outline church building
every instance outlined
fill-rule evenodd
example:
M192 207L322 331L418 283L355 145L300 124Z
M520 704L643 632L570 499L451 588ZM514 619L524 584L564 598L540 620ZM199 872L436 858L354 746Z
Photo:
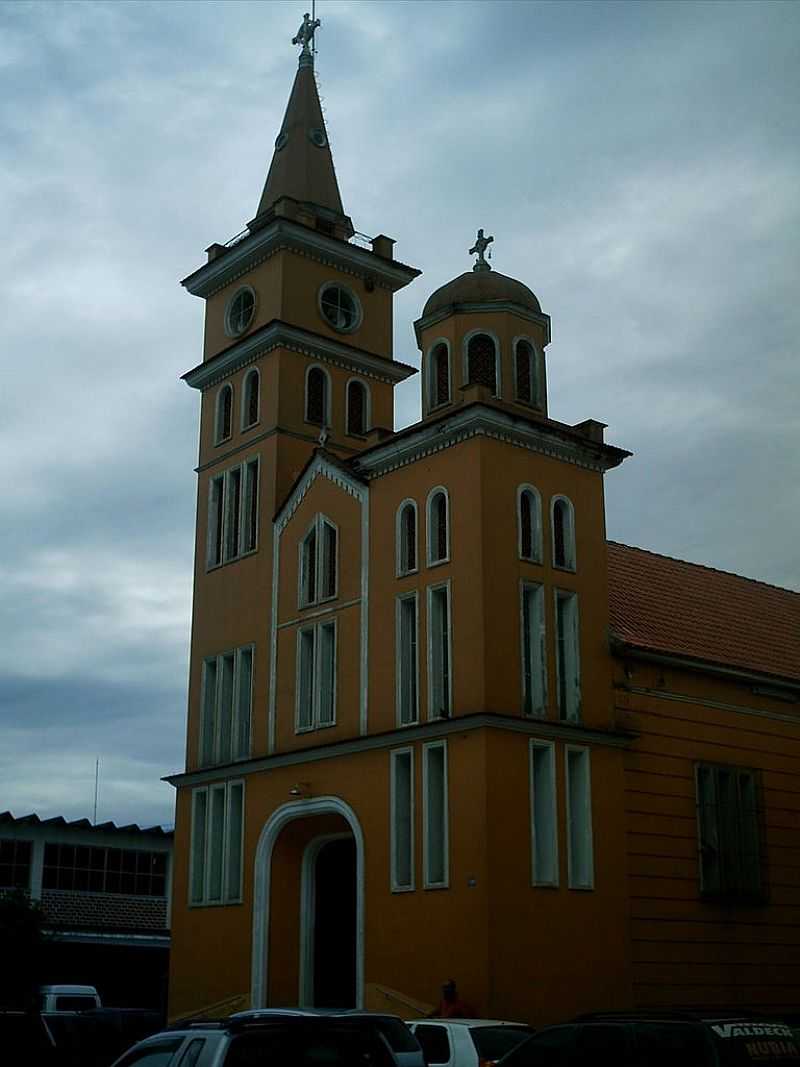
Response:
M341 199L317 89L311 45L315 24L305 19L297 72L257 212L240 236L207 249L207 262L183 280L186 290L206 301L203 360L183 376L201 398L193 620L185 770L170 777L177 790L169 1011L172 1017L249 1006L372 1007L411 1017L437 1001L440 984L451 977L480 1015L549 1024L578 1011L681 1004L781 1007L796 1003L800 987L800 649L800 594L606 540L603 477L631 455L606 440L601 420L568 425L550 417L546 365L551 320L528 285L490 268L481 229L464 272L426 298L414 327L421 357L422 420L395 433L393 388L417 372L393 356L393 297L421 272L395 258L393 239L358 235Z

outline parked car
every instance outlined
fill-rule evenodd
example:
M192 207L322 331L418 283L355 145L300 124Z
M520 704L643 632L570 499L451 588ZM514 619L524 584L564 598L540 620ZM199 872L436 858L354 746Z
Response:
M610 1062L616 1067L751 1067L756 1064L766 1067L798 1067L800 1056L796 1040L790 1027L782 1022L753 1016L712 1015L671 1012L644 1012L640 1013L603 1013L579 1017L566 1024L544 1028L500 1060L500 1067L598 1067Z
M426 1067L420 1045L398 1017L365 1013L317 1013L299 1010L243 1012L223 1020L195 1021L186 1025L178 1024L140 1042L114 1063L113 1067L274 1067L395 1067Z
M534 1029L526 1024L495 1020L479 1019L432 1019L408 1021L407 1025L421 1044L428 1067L479 1067L496 1063L511 1050L534 1034Z

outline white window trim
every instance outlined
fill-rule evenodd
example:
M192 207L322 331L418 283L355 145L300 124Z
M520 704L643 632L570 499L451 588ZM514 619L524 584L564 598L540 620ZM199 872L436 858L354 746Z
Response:
M512 368L513 374L514 398L515 402L521 404L530 409L538 411L543 410L542 398L542 385L539 370L541 363L541 355L540 350L533 338L528 335L518 335L513 338L512 344L513 364ZM522 340L530 346L532 351L531 358L530 375L532 399L528 401L520 397L517 390L517 346Z
M472 338L479 335L485 335L493 341L495 352L495 364L496 390L492 397L502 399L502 369L501 348L499 338L495 332L486 328L475 328L464 336L462 344L462 383L465 388L470 384L468 358L469 343Z
M230 729L231 743L231 762L248 759L252 752L253 710L253 692L255 668L255 643L248 644L227 649L217 654L204 657L201 666L201 709L198 754L198 767L207 768L221 765L219 752L221 735L221 701L223 678L223 662L226 657L233 657L232 704ZM241 677L241 654L248 650L251 656L250 703L250 721L248 735L248 751L243 755L233 755L235 740L238 736L239 716L239 698ZM207 685L207 664L215 662L214 706L212 716L211 759L207 762L203 762L203 737L206 707Z
M577 565L576 542L576 530L574 506L571 500L563 494L559 494L552 497L550 504L551 552L551 562L554 569L576 573ZM567 506L569 530L565 530L565 550L566 564L556 564L555 521L554 523L555 506L557 501L563 501Z
M363 437L368 435L372 427L372 418L371 391L369 385L362 378L356 377L350 377L347 381L345 387L345 431L348 436ZM350 385L354 383L362 386L365 392L364 417L364 428L363 433L359 434L352 432L349 427L350 401Z
M207 519L206 528L206 573L258 552L260 528L260 500L261 488L260 455L255 454L209 478ZM229 496L232 472L239 469L240 477L240 485L237 552L226 557L226 548L228 537L229 511ZM247 482L248 467L255 463L257 472L256 526L254 548L245 549ZM220 538L221 552L219 561L211 561L211 548L214 540L211 535L212 531L212 518L216 518L213 509L213 486L222 479L222 509Z
M419 648L420 638L419 615L419 600L418 591L414 591L398 595L395 602L396 652L395 656L396 724L398 728L418 725L420 720L419 665ZM402 602L413 600L414 606L416 637L413 670L416 681L415 691L416 697L413 718L407 723L402 722L402 680L401 659L402 637Z
M295 699L295 735L304 734L317 730L334 727L337 723L338 659L338 619L334 617L309 625L298 626L296 632ZM319 654L320 640L320 629L330 625L333 629L332 711L332 719L324 723L320 721L321 688L321 671ZM300 726L300 670L301 658L300 654L302 635L309 632L313 633L312 670L310 686L312 696L311 725Z
M452 402L453 383L452 378L452 353L450 341L444 337L439 337L428 347L425 359L425 375L424 379L425 407L426 414L440 409ZM448 393L447 400L439 403L433 402L436 393L435 367L432 360L433 352L441 344L445 344L447 352L448 374Z
M205 811L204 834L207 834L208 818L208 787L205 786L191 790L191 819L189 857L189 871L187 900L189 908L204 906L206 894L205 890L206 882L206 845L204 840L203 855L201 859L202 887L200 900L194 900L193 893L196 872L197 854L195 846L197 838L196 798L200 795L205 795Z
M520 636L520 661L521 705L523 716L527 719L539 719L547 716L549 694L548 685L547 654L547 632L545 591L543 583L521 580L520 585L520 606L519 610ZM527 589L533 589L537 591L540 598L544 631L544 649L545 657L542 667L543 695L543 707L540 713L525 713L525 653L524 644L525 640L524 605L525 593Z
M453 620L452 613L451 580L447 578L445 582L437 583L427 587L426 659L427 687L427 720L442 720L443 716L431 715L431 709L433 705L433 677L432 664L433 660L432 637L432 612L433 592L444 589L446 591L448 632L447 632L449 676L448 693L448 719L452 717L453 706L454 672L453 666L452 637Z
M425 511L426 515L426 563L429 568L446 564L451 562L451 514L449 494L446 488L442 485L437 485L431 489L427 495ZM432 552L433 543L432 530L432 507L433 499L439 493L443 493L445 498L446 546L446 555L440 559L433 559Z
M516 497L517 541L518 555L520 559L530 563L541 564L543 560L543 543L541 495L536 487L529 483L523 483L518 486ZM521 505L523 494L527 492L533 496L532 521L532 545L534 552L532 556L524 556L522 549L522 524Z
M412 892L416 890L415 835L416 809L415 796L415 779L414 750L412 746L401 748L390 750L391 767L390 772L390 884L392 893L403 893ZM408 885L402 885L397 882L395 861L396 853L396 773L395 769L397 757L406 754L409 758L410 792L410 881Z
M449 792L448 747L446 739L424 743L422 747L423 780L423 884L425 889L438 889L449 888ZM429 785L428 752L438 747L444 751L443 765L443 854L444 880L440 882L432 882L429 875L428 836L429 806Z
M553 637L555 644L556 692L556 703L559 719L563 721L574 722L581 722L582 718L581 656L580 647L580 613L578 595L574 590L554 589L554 616ZM573 714L569 714L569 708L562 708L560 703L561 683L558 649L558 609L559 600L571 600L574 604L574 643L576 686L576 705Z
M233 434L234 414L234 393L233 386L229 383L224 383L218 390L216 394L215 401L214 432L214 446L219 445L230 440ZM230 421L230 431L225 437L221 434L223 398L226 392L230 393L231 414Z
M242 433L253 428L259 424L261 420L261 394L260 390L261 384L261 376L258 368L250 368L244 376L242 387L242 394L240 418L240 429ZM248 411L248 384L253 378L254 376L256 380L257 413L256 418L253 422L249 423L245 422Z
M529 744L529 785L531 852L531 886L536 887L550 887L555 888L559 886L558 816L558 795L555 750L555 743L532 739ZM554 879L538 878L536 868L536 824L534 752L538 751L547 751L549 768L552 781L552 793L550 799L552 806L552 825L547 846L553 857Z
M395 522L396 566L396 578L418 573L419 569L419 516L416 501L411 498L407 498L401 502L396 512ZM413 507L415 519L414 524L414 555L416 566L405 571L402 566L403 558L403 535L402 516L405 509L409 505Z
M324 375L326 380L324 422L324 427L331 427L332 395L332 385L330 373L321 363L313 363L306 366L304 381L303 408L303 416L305 424L313 426L319 426L319 424L308 419L308 381L310 373L313 369L319 369Z
M568 870L568 885L570 889L588 891L595 889L594 863L591 770L590 750L587 746L565 745L564 750L564 767L566 827ZM571 818L569 752L583 753L582 757L585 761L586 773L586 791L587 801L585 814L586 818L586 845L588 853L588 864L590 872L589 882L582 884L575 883L573 876L573 861L571 841Z
M253 704L255 669L255 643L246 645L240 646L235 650L234 683L234 707L232 727L232 738L236 738L238 734L240 709L241 683L241 661L243 653L250 651L250 689L248 702L250 710L247 737L247 750L245 754L232 757L234 761L249 759L253 749Z
M258 301L255 289L249 285L244 285L238 287L231 295L227 301L225 307L223 325L226 336L230 338L237 338L241 337L250 330L254 324L258 308ZM234 330L231 325L230 320L230 315L233 304L237 297L244 291L250 292L253 297L253 309L252 314L246 326L241 330Z
M353 334L360 328L363 322L363 306L356 292L349 286L338 279L330 279L322 283L318 291L317 303L320 317L327 327L341 334ZM354 322L351 326L344 328L335 326L324 313L322 306L323 293L330 287L340 288L350 296L354 304L356 315Z
M317 513L307 527L303 536L298 543L298 593L297 600L299 610L331 602L339 597L339 549L340 545L339 526L324 513ZM334 583L334 594L326 596L318 596L317 593L323 582L324 546L324 528L326 524L334 530L336 538L336 545ZM304 546L309 536L314 530L316 534L315 582L316 586L308 600L303 598L304 560Z
M188 883L188 904L189 908L218 907L242 903L244 896L243 876L244 872L244 841L246 802L246 789L245 780L240 778L193 789L191 796L191 815L190 866ZM229 896L227 892L230 832L230 793L234 786L242 786L242 809L239 883L240 891L238 896ZM218 901L209 899L211 866L210 862L211 840L210 830L212 805L211 800L212 792L224 792L223 809L223 828L220 861L221 865L221 897ZM206 795L205 824L205 846L202 860L203 876L203 891L201 900L192 900L196 855L194 847L196 831L196 795L201 793Z

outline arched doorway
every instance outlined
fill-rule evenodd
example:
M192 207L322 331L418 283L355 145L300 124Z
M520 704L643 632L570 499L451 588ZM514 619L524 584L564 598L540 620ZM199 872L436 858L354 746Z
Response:
M356 1006L356 926L357 919L356 848L352 833L323 835L311 841L304 854L301 891L301 935L300 1002L303 1006L323 1008L351 1008Z
M299 1000L316 999L318 995L340 999L345 988L352 991L352 999L347 1006L363 1007L364 993L364 842L362 829L354 810L340 798L331 796L290 802L277 809L265 823L260 836L255 859L252 932L251 1004L255 1008L268 1006L270 938L271 923L281 921L279 916L271 917L271 887L274 849L281 831L296 820L303 820L320 815L339 815L345 820L347 832L312 841L304 856L301 910L307 912L312 887L315 908L319 893L325 897L320 913L321 923L320 932L312 934L308 923L300 921L300 964L301 974ZM337 896L345 892L349 882L353 917L350 925L350 943L354 946L351 978L344 980L344 969L339 976L337 989L335 969L326 963L322 968L314 965L318 946L326 946L332 951L334 933L330 912L335 916ZM348 854L345 845L324 855L324 845L337 841L350 841ZM316 867L321 856L322 867Z

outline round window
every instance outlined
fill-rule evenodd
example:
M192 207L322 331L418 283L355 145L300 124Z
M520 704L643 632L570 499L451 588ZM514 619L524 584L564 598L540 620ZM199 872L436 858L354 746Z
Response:
M361 308L356 296L352 291L340 285L328 284L322 289L320 295L320 306L323 316L334 329L344 332L354 331L360 324L361 318Z
M245 332L251 323L255 309L255 291L249 287L245 287L238 290L229 301L226 312L226 332L231 336L237 336Z

